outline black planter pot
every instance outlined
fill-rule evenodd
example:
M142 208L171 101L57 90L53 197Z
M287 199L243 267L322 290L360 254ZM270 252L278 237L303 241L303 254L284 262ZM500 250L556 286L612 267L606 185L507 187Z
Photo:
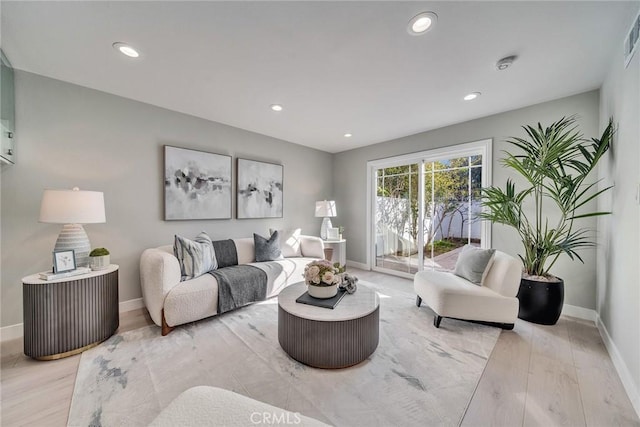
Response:
M558 277L559 282L543 282L522 278L517 296L519 300L519 318L534 323L548 325L555 325L561 315L564 299L564 281Z

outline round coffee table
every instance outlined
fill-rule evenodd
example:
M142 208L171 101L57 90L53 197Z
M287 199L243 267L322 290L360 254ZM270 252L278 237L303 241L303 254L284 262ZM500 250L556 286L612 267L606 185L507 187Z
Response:
M375 291L360 284L354 294L346 294L334 309L329 309L295 302L307 289L304 281L290 286L281 291L278 297L278 335L280 344L284 351L294 359L307 365L320 368L342 368L360 363L373 353L377 347L379 339L379 298Z

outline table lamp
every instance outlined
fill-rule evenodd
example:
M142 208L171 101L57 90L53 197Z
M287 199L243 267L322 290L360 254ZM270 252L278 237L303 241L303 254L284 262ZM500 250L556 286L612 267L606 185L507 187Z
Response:
M321 226L320 235L323 240L327 240L327 232L328 228L332 228L332 224L330 218L337 216L335 201L329 201L326 200L322 201L317 201L315 207L315 217L322 217L324 218Z
M90 242L82 224L106 222L103 193L94 191L81 191L76 187L71 190L44 190L41 206L39 222L48 223L65 224L62 229L56 241L54 250L75 250L76 267L86 267L89 263Z

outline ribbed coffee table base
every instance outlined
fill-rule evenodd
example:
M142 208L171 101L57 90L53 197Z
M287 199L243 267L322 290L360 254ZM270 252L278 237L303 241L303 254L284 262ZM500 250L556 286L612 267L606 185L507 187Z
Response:
M344 368L360 363L373 353L378 346L379 338L379 307L369 314L356 319L341 321L318 321L298 317L287 312L279 306L278 331L279 342L284 351L294 359L309 366L320 368Z

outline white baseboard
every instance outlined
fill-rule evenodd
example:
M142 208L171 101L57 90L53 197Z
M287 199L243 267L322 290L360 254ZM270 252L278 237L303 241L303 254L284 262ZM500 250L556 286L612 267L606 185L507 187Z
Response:
M8 341L20 338L23 336L23 323L18 323L20 324L16 324L0 328L0 342Z
M20 323L0 328L0 342L10 341L11 340L20 338L24 335L23 329L23 325L24 324ZM124 301L119 303L119 313L130 311L144 307L143 298L137 298L130 300Z
M620 353L599 316L597 315L596 324L604 343L612 360L614 366L620 378L624 388L637 414L640 418L640 392L634 382L630 372Z
M142 298L135 298L137 299L133 299L125 301L119 303L119 311L122 312L126 312L145 307L144 306L144 303Z
M562 315L564 315L594 322L595 323L597 318L597 314L595 310L585 308L577 306L565 304L564 303L562 311Z
M370 268L368 264L347 260L346 265L352 267L364 270L370 270Z

